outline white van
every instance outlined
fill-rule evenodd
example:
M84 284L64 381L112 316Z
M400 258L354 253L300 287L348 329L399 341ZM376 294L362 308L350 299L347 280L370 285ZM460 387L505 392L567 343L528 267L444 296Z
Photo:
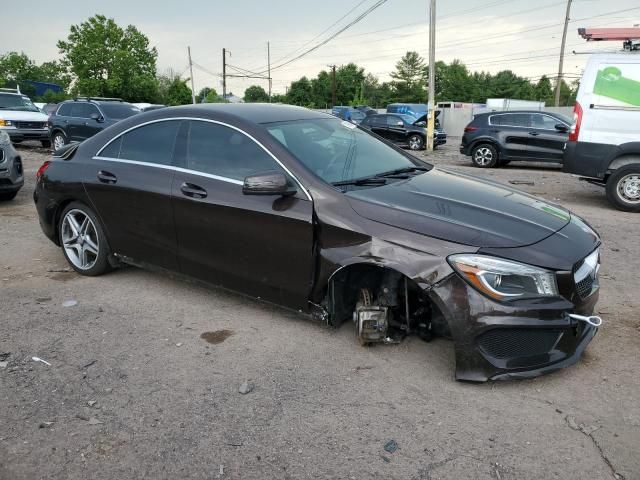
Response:
M35 140L40 141L43 147L48 148L51 146L48 124L48 116L42 113L40 109L34 105L26 95L21 94L19 89L0 88L0 130L5 131L9 136L13 143L19 143L25 140Z
M607 198L616 208L626 211L640 212L640 51L615 54L598 54L590 57L582 77L574 109L574 122L565 148L563 171L584 177L590 182L605 186Z

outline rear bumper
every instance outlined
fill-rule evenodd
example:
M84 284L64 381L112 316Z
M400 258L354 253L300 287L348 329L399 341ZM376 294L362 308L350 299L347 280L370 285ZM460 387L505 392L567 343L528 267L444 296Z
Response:
M533 377L564 368L577 362L597 331L595 327L568 318L569 313L591 315L598 299L598 289L577 306L562 298L545 301L535 300L512 305L493 301L483 296L461 279L457 274L452 274L428 293L447 320L455 346L457 380L478 382Z
M58 241L55 224L59 207L58 203L51 199L41 187L40 183L38 182L34 191L33 196L34 202L38 213L39 223L42 230L46 237L50 239L54 243L58 246Z
M20 160L16 158L5 158L0 164L0 192L6 193L10 192L17 191L24 185L24 175L22 169L22 165ZM3 152L0 151L0 158L3 158Z
M587 177L603 179L607 172L611 158L615 156L616 145L585 142L566 142L563 157L563 172L573 174Z

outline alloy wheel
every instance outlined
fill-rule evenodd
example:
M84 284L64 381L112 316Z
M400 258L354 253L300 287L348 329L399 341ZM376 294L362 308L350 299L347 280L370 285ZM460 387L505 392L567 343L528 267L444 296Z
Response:
M62 243L68 258L76 268L83 270L89 270L94 266L97 260L99 252L99 243L96 228L92 220L86 213L78 209L71 209L64 217L61 228L61 233Z
M488 165L493 159L493 155L490 149L486 147L481 147L476 150L474 154L474 161L477 165L484 166Z
M422 142L418 136L413 136L409 138L409 145L410 149L415 150L417 150L421 148L421 146Z
M618 189L617 187L618 194L622 200L628 203L633 203L635 204L640 203L640 174L632 173L621 178L618 184Z
M60 134L56 134L53 139L54 150L57 150L61 148L65 145L65 141L64 137Z

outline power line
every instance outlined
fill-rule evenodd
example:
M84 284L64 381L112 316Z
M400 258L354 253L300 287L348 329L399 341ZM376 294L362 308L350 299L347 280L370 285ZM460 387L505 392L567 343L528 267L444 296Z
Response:
M274 67L271 68L272 71L280 68L296 61L330 42L330 41L362 20L371 13L389 0L378 0L375 4L370 7L345 26L334 33L324 40L291 59ZM265 73L264 71L259 73Z

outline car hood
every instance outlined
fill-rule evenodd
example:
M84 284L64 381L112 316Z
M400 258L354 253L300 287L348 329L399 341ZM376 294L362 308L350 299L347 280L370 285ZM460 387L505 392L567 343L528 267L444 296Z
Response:
M518 247L534 244L550 236L568 224L571 218L569 211L514 189L492 182L456 172L434 168L429 171L405 180L396 181L383 186L353 190L346 193L352 208L360 215L371 220L432 237L476 247Z
M13 110L0 110L0 119L7 120L23 121L38 122L47 122L48 116L40 112L15 111Z

